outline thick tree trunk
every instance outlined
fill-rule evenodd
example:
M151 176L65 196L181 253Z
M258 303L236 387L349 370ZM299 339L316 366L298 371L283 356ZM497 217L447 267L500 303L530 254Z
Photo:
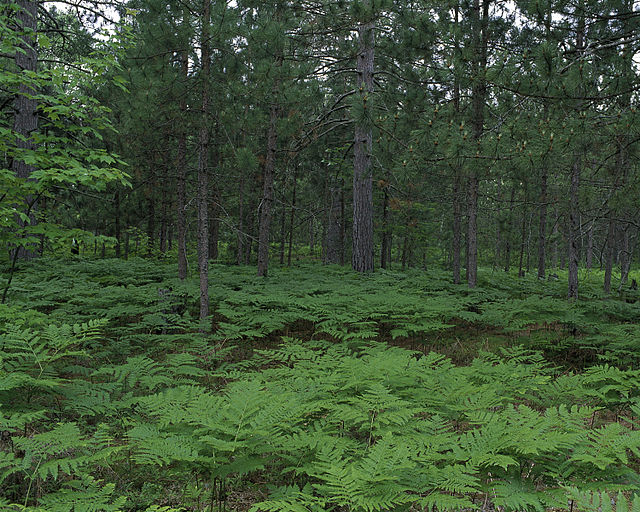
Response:
M371 170L372 132L371 125L368 119L371 114L368 101L373 91L374 51L374 35L375 25L374 21L367 21L360 24L358 31L359 50L357 57L357 86L359 90L363 108L362 118L356 120L354 147L353 206L353 237L352 268L359 272L370 272L374 271L373 220L372 169Z
M32 98L38 92L27 83L20 83L14 101L14 131L18 135L17 144L18 155L12 160L12 171L20 179L29 180L31 175L36 170L32 164L27 163L30 155L36 148L32 136L38 127L37 100ZM37 72L37 56L36 41L38 0L17 0L16 22L21 41L19 47L21 51L17 51L15 55L15 63L19 73L23 76ZM36 207L34 197L28 195L25 199L24 211L28 212L29 222L18 219L19 226L25 227L36 223L35 211ZM36 256L37 252L34 245L27 248L18 248L16 258L23 259L30 259ZM25 153L24 157L20 156L21 151Z
M186 129L183 127L186 120L187 105L183 95L180 101L181 121L181 125L179 129L177 155L176 167L177 173L177 199L176 203L177 217L178 272L178 276L182 281L187 277L186 232L186 181L187 167L186 144ZM188 56L186 50L180 53L181 63L182 80L186 81L188 78Z
M579 188L581 165L580 157L578 155L574 162L572 170L569 195L570 205L569 234L569 255L568 292L568 298L574 300L578 300L578 274L579 252Z
M210 134L209 129L209 86L210 64L209 32L210 20L210 0L203 0L201 43L202 49L202 84L201 92L202 96L199 136L198 187L198 262L200 286L200 331L205 333L206 329L205 321L209 315L208 270L209 251L208 230L208 166Z
M272 102L270 108L269 124L267 136L267 150L264 168L263 181L263 194L260 209L259 242L258 240L258 267L257 272L258 276L266 277L268 273L269 247L273 197L273 188L277 142L277 128L278 108L277 99L279 91L279 85L276 80L273 90ZM278 59L277 63L278 67L282 61Z

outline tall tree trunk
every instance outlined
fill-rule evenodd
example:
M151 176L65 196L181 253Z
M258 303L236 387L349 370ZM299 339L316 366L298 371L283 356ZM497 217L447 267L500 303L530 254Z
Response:
M576 156L572 169L569 195L570 205L569 234L569 255L568 294L568 298L574 300L578 300L578 274L579 252L579 186L581 166L581 156Z
M198 262L200 286L200 332L206 331L205 321L209 315L208 272L209 247L208 236L208 169L209 147L209 91L210 57L209 37L210 21L210 0L203 0L201 41L202 53L201 114L199 134L198 190Z
M371 116L369 99L373 92L374 52L374 36L375 24L373 20L361 22L358 29L358 36L359 48L357 57L357 86L359 90L363 109L360 118L356 120L354 147L353 204L353 237L352 268L359 272L372 272L374 268L373 253L373 205L371 155L372 151L372 128L368 120ZM369 7L371 2L365 0L365 4Z
M273 87L269 119L269 124L267 136L267 150L264 168L263 183L263 194L260 209L260 216L258 250L258 265L257 272L258 276L266 277L268 272L269 248L271 219L272 215L273 191L274 174L277 145L277 128L278 108L279 82L277 78ZM283 60L279 57L276 62L276 66L280 67Z
M186 138L187 136L185 127L187 106L184 94L180 100L180 109L181 113L178 142L176 168L177 172L177 199L176 203L177 217L178 273L178 277L183 281L187 275L186 232L186 183L187 171ZM186 51L180 52L181 66L181 74L186 88L186 82L188 78L188 56Z
M568 299L573 300L578 300L578 275L579 253L579 241L580 235L579 224L580 220L579 203L579 188L580 176L584 149L580 148L574 158L571 176L569 199L570 203L569 220L568 255L569 262L568 275ZM578 17L576 33L576 56L581 60L585 45L585 23L584 0L580 0L580 4L576 9L576 13Z
M471 93L473 138L479 145L484 129L484 111L487 91L486 78L488 34L488 20L490 0L483 0L481 11L480 0L473 0L472 12L473 42L474 57L472 63L473 84ZM477 224L479 185L479 172L477 163L470 171L468 183L468 215L467 248L468 259L467 280L469 288L474 288L477 283Z
M537 271L538 279L544 279L546 274L546 241L547 219L547 198L548 176L548 169L547 158L543 158L541 172L540 195L538 235L538 254ZM549 0L548 9L545 18L545 36L548 42L551 36L552 8L552 4ZM543 111L545 122L549 117L549 105L547 100L545 100Z
M453 228L452 251L452 262L453 280L454 284L460 284L461 280L461 261L462 239L462 199L461 195L462 183L460 169L456 164L454 176L452 202L453 208ZM459 24L459 6L457 2L454 8L454 21L456 29L455 36L455 45L456 59L461 62L461 57L458 26ZM454 87L453 102L457 119L459 117L460 107L460 86L457 72L454 81Z
M33 98L38 92L28 83L20 82L14 101L14 132L18 135L17 142L18 155L12 160L12 171L20 179L29 180L36 167L28 163L30 155L36 147L32 137L38 126L37 100ZM18 9L16 15L16 22L21 41L19 45L20 51L15 52L15 64L21 76L26 77L37 72L37 50L36 46L37 30L37 18L38 0L17 0ZM19 218L18 222L21 227L35 224L36 197L26 196L24 210L29 218L28 223ZM27 248L18 248L15 257L22 259L31 259L37 255L36 246L31 245ZM19 152L25 152L24 158Z

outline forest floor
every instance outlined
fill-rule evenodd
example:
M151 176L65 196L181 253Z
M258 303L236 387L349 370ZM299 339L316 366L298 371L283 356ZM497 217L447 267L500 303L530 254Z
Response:
M198 332L198 286L195 278L178 281L175 265L150 260L78 260L38 260L19 270L0 316L0 510L94 511L253 510L297 512L333 509L371 512L398 508L535 510L607 510L613 498L621 512L627 500L640 511L640 501L630 499L640 487L640 370L640 295L631 289L608 298L601 292L602 274L581 272L581 301L567 302L565 276L546 281L482 269L476 290L453 284L449 273L438 270L381 271L363 276L342 268L316 265L272 269L269 279L257 279L254 267L210 266L211 321L204 336Z

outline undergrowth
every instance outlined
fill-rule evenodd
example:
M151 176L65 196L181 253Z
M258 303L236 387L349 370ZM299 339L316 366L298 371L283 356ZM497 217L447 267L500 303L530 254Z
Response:
M562 283L520 279L486 271L480 274L481 287L472 291L452 284L445 272L382 272L362 277L336 267L279 269L267 280L257 279L250 268L214 266L211 271L212 331L207 337L197 333L197 282L175 280L173 266L155 262L105 260L68 262L40 261L16 276L8 304L0 306L0 509L32 512L221 510L226 509L294 512L329 510L377 511L418 509L587 510L640 510L638 460L640 453L640 372L637 368L639 310L628 294L624 300L607 299L587 284L588 301L566 302ZM501 342L488 353L481 338L490 334Z

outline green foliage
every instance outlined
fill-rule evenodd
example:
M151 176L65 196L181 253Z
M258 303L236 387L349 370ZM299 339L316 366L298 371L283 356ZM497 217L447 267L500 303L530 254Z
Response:
M438 272L383 273L359 277L336 268L275 269L268 281L255 279L252 269L213 266L211 294L215 305L214 332L205 338L197 332L198 282L174 280L172 265L136 260L33 261L31 271L18 273L9 304L0 309L0 418L5 432L0 440L0 483L6 510L203 510L246 499L255 511L315 511L346 508L367 512L422 507L450 510L481 507L484 503L510 510L568 509L571 500L585 509L609 495L617 501L638 490L640 371L605 363L571 372L523 345L528 333L566 333L575 351L598 330L613 329L616 324L601 324L602 318L615 318L613 307L597 312L586 303L561 306L553 295L541 294L545 283L525 282L537 295L520 297L519 282L502 279L473 292L464 293ZM463 328L474 337L489 328L502 332L502 348L483 352L480 340L460 343ZM421 352L389 346L387 342L421 346ZM424 349L436 346L456 356L457 363L442 354ZM103 319L90 320L99 310Z

